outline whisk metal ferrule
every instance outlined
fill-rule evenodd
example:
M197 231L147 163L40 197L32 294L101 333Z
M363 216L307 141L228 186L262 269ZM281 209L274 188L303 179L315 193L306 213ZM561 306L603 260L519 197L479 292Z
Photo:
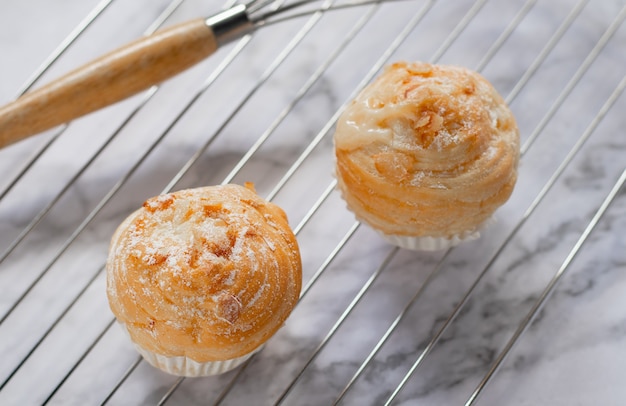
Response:
M254 25L248 13L247 7L242 4L233 7L205 19L206 25L213 30L218 46L224 45L224 44L237 39L248 33L254 29Z

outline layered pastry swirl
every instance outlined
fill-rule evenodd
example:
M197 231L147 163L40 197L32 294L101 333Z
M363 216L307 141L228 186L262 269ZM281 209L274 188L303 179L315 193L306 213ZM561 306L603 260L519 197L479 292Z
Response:
M226 185L185 190L152 198L122 223L113 236L107 263L107 293L111 308L117 319L127 331L139 351L150 363L173 374L193 376L220 373L235 366L256 350L282 326L297 302L301 287L301 261L297 242L282 209L258 197L252 189L234 185Z
M417 249L436 249L456 244L462 239L475 236L482 225L510 196L516 183L519 154L519 132L513 115L502 98L490 83L477 73L461 67L417 63L396 63L387 67L382 74L356 97L339 118L334 137L338 186L349 207L357 216L397 245Z

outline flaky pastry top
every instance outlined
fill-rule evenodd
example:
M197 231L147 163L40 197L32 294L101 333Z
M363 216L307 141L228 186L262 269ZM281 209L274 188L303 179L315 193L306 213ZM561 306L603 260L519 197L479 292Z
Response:
M437 65L416 62L390 64L375 81L365 88L340 116L334 136L338 185L349 206L359 218L385 234L413 236L449 237L477 229L501 205L509 198L516 180L519 155L519 132L512 113L502 98L488 81L477 73L461 67Z
M243 356L260 346L280 328L297 302L301 287L301 262L297 242L288 224L286 215L279 207L260 198L250 189L235 185L228 185L184 190L151 198L119 226L112 239L107 265L107 292L111 309L120 323L126 327L133 341L144 349L166 356L186 356L198 362L219 361Z

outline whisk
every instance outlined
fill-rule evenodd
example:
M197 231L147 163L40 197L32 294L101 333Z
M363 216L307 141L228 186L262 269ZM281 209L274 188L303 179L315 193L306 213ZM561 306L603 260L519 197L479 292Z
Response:
M32 92L27 93L13 102L0 108L0 148L49 129L122 100L163 81L187 69L211 55L221 46L242 36L260 27L320 11L372 4L387 0L359 0L331 6L329 2L317 8L296 13L292 12L303 6L320 0L302 0L266 10L274 0L253 0L246 4L240 4L207 18L199 18L158 31L152 35L132 42L99 58Z

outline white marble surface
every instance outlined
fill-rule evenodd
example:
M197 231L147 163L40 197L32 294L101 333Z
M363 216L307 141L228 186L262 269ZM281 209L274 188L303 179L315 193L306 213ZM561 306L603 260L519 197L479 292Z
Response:
M0 201L0 252L5 252L43 209L51 209L0 265L0 315L9 314L0 325L0 397L0 405L41 404L56 389L49 404L70 405L100 404L138 357L124 335L111 323L101 270L109 238L116 224L144 200L170 186L176 189L222 182L250 147L273 124L319 67L325 64L361 17L375 11L353 40L348 43L232 181L254 181L260 194L267 196L318 133L322 140L273 200L285 208L295 228L332 181L331 118L382 57L461 64L475 69L526 2L489 0L445 51L440 47L471 6L471 1L438 0L392 54L385 55L392 42L429 2L410 0L373 9L367 7L327 14L318 21L300 19L258 31L220 76L213 73L236 47L231 44L200 65L161 86L129 122L125 120L147 97L141 95L72 123ZM237 381L221 403L229 405L273 405L297 377L284 405L330 405L405 306L420 292L391 335L343 399L349 405L381 405L440 330L441 335L396 398L397 405L463 405L560 266L626 165L626 97L620 97L527 219L524 214L626 73L626 24L620 26L561 104L559 96L623 6L624 0L590 0L511 103L525 142L541 123L541 130L523 157L517 189L480 240L460 246L444 258L442 253L395 252L365 226L360 227L310 288L288 322L246 368L222 376L183 380L166 403L176 405L213 404L235 376ZM621 405L626 400L626 194L622 191L565 273L548 301L478 398L478 405ZM13 100L36 69L96 5L96 0L0 2L0 103ZM575 5L574 0L544 1L535 3L481 70L505 96L510 93ZM141 35L169 4L167 0L115 0L41 78L38 85L87 60ZM355 222L334 191L298 234L303 256L305 284L310 281ZM113 393L110 405L156 404L178 380L141 363ZM0 191L6 190L33 154L56 132L52 131L0 151ZM216 1L186 0L164 24L215 13L222 5ZM370 287L329 340L323 340L364 285ZM269 70L284 48L305 29L311 30L273 72ZM199 150L197 159L174 186L169 183ZM469 289L473 289L452 321L441 328ZM106 205L93 216L89 216L106 196ZM545 121L555 101L561 106ZM375 273L391 253L389 265Z

